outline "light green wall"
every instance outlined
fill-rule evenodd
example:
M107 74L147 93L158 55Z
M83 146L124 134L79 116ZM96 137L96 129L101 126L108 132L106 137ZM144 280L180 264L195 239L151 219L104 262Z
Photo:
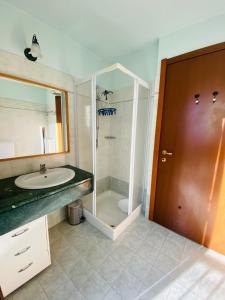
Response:
M126 56L118 57L117 62L121 64L136 75L144 80L149 81L153 81L155 78L157 73L158 51L158 40L155 40L139 50L132 53ZM108 74L103 75L98 77L98 83L106 86L114 91L127 87L133 87L133 79L120 71L115 71Z
M158 59L159 61L164 58L168 58L187 52L218 43L225 41L225 15L222 15L211 19L206 22L199 23L161 38L160 37L159 44L159 55Z
M114 70L114 71L102 74L102 75L97 76L97 84L101 87L105 89L108 89L114 92L117 90L128 87L133 87L134 82L133 78L125 74L119 70Z
M138 51L132 53L126 56L123 56L118 58L118 62L120 63L130 70L138 76L147 81L152 80L155 78L157 69L158 51L158 41L156 40L143 47Z
M109 64L104 61L89 50L74 41L63 32L61 32L50 26L34 18L22 10L16 8L0 0L0 49L8 51L23 56L24 47L30 46L33 34L37 34L38 40L42 49L43 57L39 62L73 75L80 78L84 78L101 68Z
M45 104L47 103L47 90L48 89L39 87L21 83L14 80L9 80L2 78L0 78L0 98L6 98L10 99L19 100L36 103Z
M138 51L134 52L129 55L117 58L118 63L119 62L129 69L142 78L146 80L154 80L157 74L159 75L160 69L160 63L161 59L165 58L169 58L180 54L225 41L225 15L220 15L222 16L215 17L207 21L196 24L188 27L176 32L170 34L166 36L160 37L158 41L155 41L143 47Z
M157 73L158 51L158 40L155 40L139 50L132 53L126 56L118 57L116 62L120 63L129 70L144 80L149 81L153 81L155 78ZM109 73L98 77L98 83L103 86L106 86L114 91L122 88L129 87L133 87L133 79L120 71L116 71Z

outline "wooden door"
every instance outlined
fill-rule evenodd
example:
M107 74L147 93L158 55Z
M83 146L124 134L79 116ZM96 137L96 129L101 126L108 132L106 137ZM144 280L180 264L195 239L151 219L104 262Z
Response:
M224 169L225 157L225 49L172 63L167 66L160 140L155 199L154 220L160 224L170 229L210 248L225 254L225 173ZM199 103L195 104L195 94L199 94ZM218 92L215 103L213 92ZM162 151L167 150L168 155Z

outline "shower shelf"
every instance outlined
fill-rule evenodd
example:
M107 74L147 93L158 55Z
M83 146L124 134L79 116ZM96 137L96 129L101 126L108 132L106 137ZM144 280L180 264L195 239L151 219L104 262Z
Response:
M117 110L116 108L100 108L102 109L98 109L98 115L107 116L111 115L115 115Z
M96 99L96 101L106 103L110 105L122 103L127 102L133 102L133 99L118 100L117 101L113 100L114 101L109 101L98 99Z
M106 136L103 138L108 139L116 139L116 137L114 136Z

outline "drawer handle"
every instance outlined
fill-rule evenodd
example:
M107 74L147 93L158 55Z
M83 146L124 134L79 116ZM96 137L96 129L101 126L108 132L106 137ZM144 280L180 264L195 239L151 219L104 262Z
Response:
M14 256L18 256L28 251L31 247L32 246L29 246L24 249L16 253Z
M30 267L32 267L30 266L34 263L32 262L31 261L28 265L18 271L18 273L20 273L24 271Z
M16 237L21 235L28 231L30 229L26 228L12 235L12 237Z

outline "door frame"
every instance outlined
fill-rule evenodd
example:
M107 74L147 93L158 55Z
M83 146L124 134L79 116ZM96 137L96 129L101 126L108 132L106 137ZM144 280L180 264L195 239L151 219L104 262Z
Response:
M167 69L168 65L169 65L196 57L204 55L223 50L225 49L225 42L213 45L196 50L177 56L173 57L169 59L165 59L161 60L160 84L159 87L158 105L157 112L156 125L154 143L153 157L150 187L150 195L149 216L149 220L154 220L155 199L157 182L158 168L159 150L161 135L161 128L163 113L164 98L165 94L166 79Z

